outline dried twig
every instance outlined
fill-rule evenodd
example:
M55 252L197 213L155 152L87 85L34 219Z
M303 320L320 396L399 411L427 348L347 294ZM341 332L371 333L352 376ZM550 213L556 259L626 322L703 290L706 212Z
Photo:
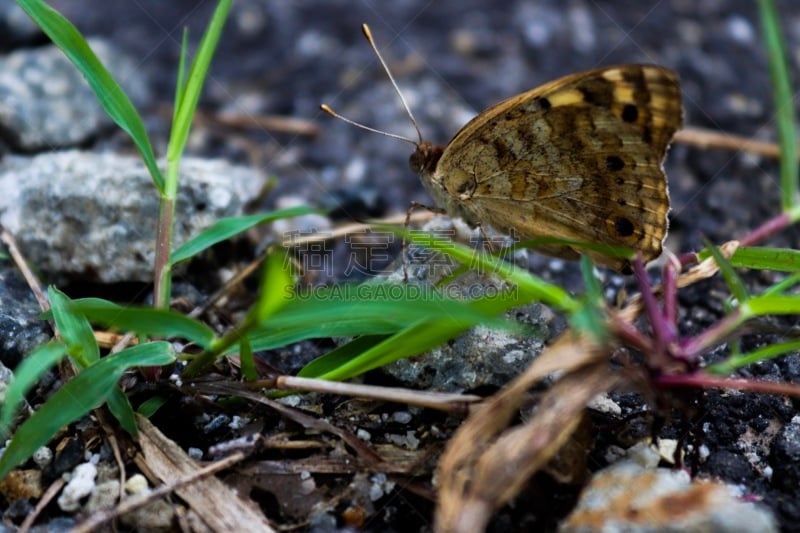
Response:
M39 500L36 505L33 511L28 515L20 526L19 533L26 533L31 527L41 512L56 496L67 482L62 478L58 478L51 484Z
M675 142L695 146L702 148L712 148L753 153L767 157L774 158L780 157L780 149L777 144L764 141L760 141L745 137L710 130L688 127L676 132L674 139Z
M23 255L19 249L13 236L4 228L0 228L0 238L6 245L16 265L21 272L37 300L42 311L44 312L50 309L49 301L45 295L40 282L36 276L28 266Z

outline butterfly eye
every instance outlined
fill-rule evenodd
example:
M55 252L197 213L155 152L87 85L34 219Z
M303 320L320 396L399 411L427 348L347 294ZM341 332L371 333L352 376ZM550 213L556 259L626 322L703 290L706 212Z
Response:
M418 148L411 155L409 159L409 164L412 171L416 174L421 174L424 167L425 161L425 157Z

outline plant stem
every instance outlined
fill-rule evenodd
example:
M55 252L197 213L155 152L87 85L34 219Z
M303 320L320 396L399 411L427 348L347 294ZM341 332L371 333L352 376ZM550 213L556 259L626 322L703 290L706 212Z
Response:
M154 284L154 308L168 309L170 300L171 288L171 270L170 255L172 247L173 231L173 222L175 207L175 201L163 194L161 197L159 219L157 231Z

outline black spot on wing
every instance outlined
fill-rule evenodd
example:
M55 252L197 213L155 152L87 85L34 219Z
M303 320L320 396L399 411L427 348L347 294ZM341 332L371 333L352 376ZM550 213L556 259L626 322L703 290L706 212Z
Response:
M628 237L634 234L634 226L632 222L627 217L619 216L614 219L614 228L618 235L624 237Z
M611 171L620 171L625 167L625 163L622 158L616 155L611 155L606 158L606 168Z

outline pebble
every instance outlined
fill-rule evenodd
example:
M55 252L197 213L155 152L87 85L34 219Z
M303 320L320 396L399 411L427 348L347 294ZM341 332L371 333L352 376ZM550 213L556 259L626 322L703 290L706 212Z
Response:
M32 458L35 464L41 468L43 468L51 463L53 459L53 453L51 449L46 446L42 446L33 454Z
M97 484L91 494L85 506L84 511L88 513L96 512L105 509L109 509L115 507L119 502L120 488L120 484L118 480L110 480Z
M736 488L716 481L691 479L685 471L657 467L659 454L645 446L638 446L631 450L629 457L598 472L584 489L576 507L561 525L559 531L563 533L592 532L596 531L636 533L666 531L712 531L719 533L747 531L774 532L778 530L773 517L766 508L741 499Z
M49 327L46 322L36 319L41 310L37 302L16 266L9 265L0 268L0 331L0 363L10 368L14 368L21 361L22 357L51 338Z
M46 274L94 282L152 281L158 207L158 194L140 159L135 157L73 150L43 154L34 157L6 156L0 165L0 223L14 235L26 259ZM253 170L222 161L186 158L182 161L175 227L175 243L176 247L221 218L242 214L245 204L257 195L264 181L263 176Z
M17 149L32 151L72 146L85 142L111 126L113 122L99 104L95 95L82 75L55 45L28 49L21 49L0 57L0 100L3 104L0 108L0 127L5 133L4 137ZM149 92L145 78L134 61L116 49L110 42L99 39L90 39L88 43L100 60L109 70L134 103L142 104L147 101Z
M66 512L76 512L80 507L80 500L90 495L95 488L95 480L97 473L97 469L95 465L90 462L79 464L73 471L69 481L62 491L57 501L60 508Z

